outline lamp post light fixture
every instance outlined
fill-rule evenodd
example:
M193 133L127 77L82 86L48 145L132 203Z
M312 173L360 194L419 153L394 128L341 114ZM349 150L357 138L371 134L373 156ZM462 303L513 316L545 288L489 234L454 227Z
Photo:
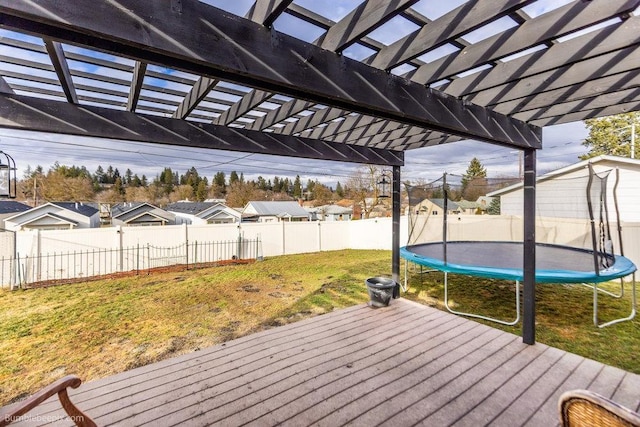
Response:
M8 154L0 150L0 198L15 198L17 190L16 167L14 159Z
M391 171L383 170L380 175L380 179L377 183L378 189L378 198L388 198L390 197L392 181Z

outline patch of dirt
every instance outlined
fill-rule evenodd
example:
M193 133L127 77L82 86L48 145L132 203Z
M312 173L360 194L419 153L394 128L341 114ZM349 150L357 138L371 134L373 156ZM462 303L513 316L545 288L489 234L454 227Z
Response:
M258 286L251 284L246 284L248 285L244 285L236 289L237 291L241 291L255 293L260 292L260 288Z
M282 299L280 298L286 298L291 297L291 294L286 293L277 291L279 292L273 292L268 294L270 297Z

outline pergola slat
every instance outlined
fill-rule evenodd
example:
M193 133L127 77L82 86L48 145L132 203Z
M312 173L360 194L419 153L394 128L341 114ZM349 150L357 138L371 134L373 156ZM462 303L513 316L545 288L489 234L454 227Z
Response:
M608 106L591 110L580 111L566 114L562 116L557 116L532 121L541 126L546 126L567 123L594 118L602 117L631 112L640 110L640 99L627 102Z
M294 115L310 108L314 105L313 103L297 99L293 99L283 104L278 108L271 111L261 118L256 119L253 125L249 126L248 129L255 130L263 130Z
M68 102L77 104L78 100L73 82L61 43L47 38L45 38L44 41L46 49L52 62L52 64L58 77L59 81Z
M237 119L258 106L270 98L273 93L255 89L251 91L234 104L213 122L214 124L223 125L227 125L233 122Z
M543 72L565 66L597 56L640 43L640 17L632 17L618 24L611 25L563 42L554 44L550 47L497 65L491 69L456 79L441 88L448 93L455 96L460 96L482 91Z
M458 74L477 67L490 61L511 55L603 21L624 13L630 12L640 5L640 0L609 0L605 2L585 2L581 0L577 0L571 3L544 14L521 25L494 35L462 50L451 54L422 66L411 75L411 80L424 84L429 84Z
M541 133L539 129L508 118L481 107L465 103L441 93L308 44L286 35L269 31L244 19L227 15L212 7L195 0L184 1L178 14L164 2L158 0L141 3L133 0L122 0L116 4L108 3L91 4L69 0L61 0L53 3L43 0L21 3L2 0L0 5L4 6L0 16L7 27L39 32L65 40L91 44L102 49L173 67L178 62L184 71L225 79L271 91L401 122L440 130L457 135L510 146L540 148ZM75 12L63 21L57 18L72 8ZM98 12L104 19L94 19Z
M368 147L357 147L277 134L237 129L211 124L197 123L118 110L65 103L25 96L13 95L0 95L0 126L16 129L39 131L113 139L119 139L194 147L308 158L399 166L403 164L404 153L373 149Z
M321 43L317 43L324 49L340 52L348 47L358 39L377 28L407 8L416 3L419 0L397 0L393 2L389 2L386 0L367 0L359 5L344 18L330 28L321 39Z
M212 89L218 84L218 80L204 77L196 81L189 92L185 97L171 117L182 119L185 119L199 104L204 99L205 99Z
M520 117L532 110L546 109L562 103L584 99L640 86L640 69L635 68L628 72L625 72L593 80L586 81L582 84L577 83L573 85L566 86L541 93L521 99L518 99L501 104L496 105L496 109L509 112Z
M141 90L143 86L144 78L147 66L147 64L141 61L137 61L134 67L133 76L128 99L127 108L128 111L135 111L140 95Z
M636 85L635 87L588 98L580 99L566 102L562 102L543 108L526 111L522 113L518 113L515 115L532 121L539 119L558 117L565 115L582 111L587 111L605 108L611 105L624 104L640 99L640 88Z
M387 70L412 59L426 52L451 41L466 33L474 30L497 18L510 14L516 9L534 1L532 0L512 0L496 2L492 0L476 0L465 3L429 24L414 32L383 48L378 54L366 61L375 67Z
M292 1L293 0L256 0L255 2L247 14L247 18L255 22L260 23L268 27L272 26L274 21L283 13Z
M15 93L14 91L4 78L3 76L0 76L0 93L4 93L11 94Z
M576 85L580 86L585 82L592 80L599 76L605 76L630 71L640 66L640 45L601 55L578 63L548 71L504 85L495 87L489 90L477 93L466 98L481 105L493 105L508 102L515 99L523 99L522 106L526 108L526 101L536 94L547 92L552 90ZM507 115L518 111L519 106L512 109L499 109ZM626 61L620 61L623 57Z

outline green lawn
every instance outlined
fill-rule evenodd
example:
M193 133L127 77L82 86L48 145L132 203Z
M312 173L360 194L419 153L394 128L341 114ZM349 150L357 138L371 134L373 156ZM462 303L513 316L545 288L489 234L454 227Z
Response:
M258 263L112 279L20 291L0 290L0 406L18 399L67 374L73 373L88 381L235 338L243 335L367 301L365 278L390 273L390 252L350 250L275 257ZM637 350L640 346L640 331L637 320L603 329L596 329L591 322L591 292L585 288L546 285L538 287L538 341L598 360L640 374ZM481 310L499 316L507 316L513 295L510 283L496 283L459 276L453 278L450 301L464 310ZM404 296L425 304L442 307L442 274L432 273L428 275L412 274L410 290ZM602 316L612 316L619 311L620 302L602 297ZM520 335L520 325L502 328Z

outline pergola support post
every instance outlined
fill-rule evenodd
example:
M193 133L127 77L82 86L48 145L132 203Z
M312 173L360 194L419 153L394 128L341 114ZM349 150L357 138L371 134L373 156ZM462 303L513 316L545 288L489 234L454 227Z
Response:
M524 211L523 216L524 227L523 274L523 322L522 329L523 343L532 345L535 344L535 272L536 264L535 260L536 250L535 224L536 210L535 192L536 184L536 149L524 149L524 200L523 207Z
M392 279L399 284L400 278L400 226L401 206L400 173L400 166L393 166L392 173L392 253Z

